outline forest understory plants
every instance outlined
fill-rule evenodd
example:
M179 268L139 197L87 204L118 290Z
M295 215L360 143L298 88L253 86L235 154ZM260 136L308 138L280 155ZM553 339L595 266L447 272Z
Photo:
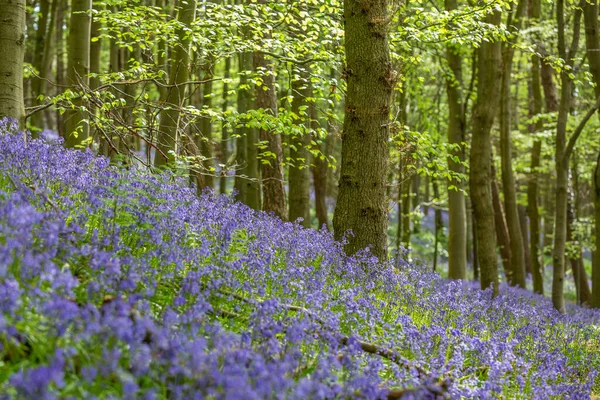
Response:
M19 133L13 120L0 121L0 398L50 399L55 398L137 398L294 399L438 397L463 398L587 398L600 391L597 373L600 367L600 312L569 305L565 316L555 311L549 299L503 284L497 297L479 289L476 283L445 280L421 267L391 260L381 264L365 250L349 258L327 230L315 231L254 210L225 196L206 191L200 198L184 181L167 174L153 175L135 167L121 170L89 151L64 150L59 143Z

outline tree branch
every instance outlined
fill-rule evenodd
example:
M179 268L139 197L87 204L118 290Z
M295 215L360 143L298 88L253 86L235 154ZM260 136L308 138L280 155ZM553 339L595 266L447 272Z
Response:
M600 107L600 98L599 96L593 107L590 108L582 119L569 139L568 143L565 149L563 156L563 161L566 162L568 161L575 145L577 140L581 134L584 128L588 121L593 115Z

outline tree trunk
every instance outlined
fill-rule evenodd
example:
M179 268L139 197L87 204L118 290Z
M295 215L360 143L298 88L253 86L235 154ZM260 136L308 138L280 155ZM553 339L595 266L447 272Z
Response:
M591 0L583 2L583 7L585 30L587 57L590 70L596 84L594 88L596 97L600 97L600 35L598 19L599 7L598 0ZM591 305L596 308L600 308L600 203L600 153L599 153L593 178L594 196L595 220L596 254L593 258L592 285L592 289L593 297L591 301Z
M227 172L229 161L229 140L230 142L229 129L225 120L224 122L223 120L221 128L221 162L224 170L221 171L221 176L219 184L219 192L224 195L227 191ZM222 111L224 114L228 110L229 100L229 90L228 79L230 79L231 63L231 57L227 57L225 61L224 70L224 75L222 99Z
M399 172L400 187L398 188L401 192L401 216L402 220L401 241L405 250L410 250L411 232L411 180L410 180L407 166L404 164Z
M260 141L265 142L266 148L260 152L262 176L263 210L267 212L272 212L283 220L288 217L284 184L283 163L283 153L281 136L277 133L270 130L261 128L259 131ZM275 117L277 116L277 101L275 89L275 80L273 66L271 61L266 59L264 54L260 52L255 52L253 56L254 66L255 70L262 73L262 84L256 88L256 107ZM264 4L265 0L259 0Z
M289 181L289 209L288 220L293 222L300 218L302 219L301 225L307 228L310 227L310 198L309 155L308 146L310 146L310 136L305 129L309 120L307 109L310 106L306 103L306 99L311 96L308 80L308 71L299 66L293 69L292 92L292 113L297 116L296 123L301 133L290 137L289 154L292 163L289 167L288 173Z
M599 152L593 177L594 181L594 197L595 219L595 257L593 257L592 288L593 297L592 300L592 306L595 308L600 308L600 154Z
M502 50L502 74L500 94L500 113L499 117L500 129L501 174L507 225L509 234L511 250L511 265L512 277L507 281L511 284L524 288L526 287L526 278L524 248L518 212L516 196L516 186L512 164L511 119L510 107L511 99L510 93L512 69L514 54L514 41L517 37L525 8L526 0L519 0L513 22L508 24L513 34L510 43L503 43Z
M553 268L552 299L554 307L561 312L565 311L563 290L564 286L565 260L565 255L567 235L567 218L569 155L567 151L567 122L571 103L572 89L572 81L569 77L567 72L563 70L561 74L561 94L557 125L555 154L557 179L556 184L555 219L555 226L553 256ZM573 41L568 52L566 48L565 39L564 0L557 0L557 7L558 47L560 57L565 60L568 67L573 67L573 58L578 46L580 29L581 9L576 10L574 17Z
M448 159L448 166L451 171L457 174L464 174L464 168L462 164L465 159L464 149L462 144L465 140L465 123L463 109L462 78L462 58L459 53L460 49L449 44L446 48L448 64L451 72L446 80L446 85L448 101L448 143L452 145L451 155ZM448 278L453 279L467 279L467 221L465 197L463 193L464 185L462 181L454 179L449 182L448 191L449 232L448 243ZM448 11L455 10L458 6L458 0L445 0L445 6ZM454 161L455 156L460 162Z
M433 270L435 273L437 266L438 255L439 239L440 233L443 228L443 224L442 215L440 207L436 204L434 209L435 219L435 227L434 236L435 240L434 247ZM435 201L438 202L439 200L439 188L437 179L433 179L433 189ZM464 278L455 278L458 279L466 279Z
M497 111L499 90L498 83L501 77L500 65L500 42L484 42L480 48L478 73L477 100L474 106L470 166L470 188L475 220L477 248L481 279L481 289L491 288L494 295L498 294L498 269L496 251L496 243L493 202L490 183L491 165L491 149L490 132L496 110ZM500 25L501 14L498 10L486 17L486 22L496 26Z
M319 145L318 150L325 154L313 158L314 165L312 168L313 181L315 196L315 210L319 229L324 227L329 231L328 211L326 201L328 181L328 158L326 142L325 146ZM314 101L309 104L309 111L311 127L314 134L316 135L319 125L316 104ZM316 137L313 139L315 143L319 143Z
M213 154L212 122L210 117L206 116L201 118L200 127L200 135L196 136L197 142L196 144L202 158L200 165L200 174L198 177L198 184L197 188L199 193L205 188L214 189ZM211 72L212 65L208 65L205 72L202 76L202 79L207 81L202 86L201 97L201 108L212 109L212 90L213 86L211 80L213 76Z
M354 234L349 237L345 249L350 255L370 245L373 254L383 260L387 259L387 231L388 221L386 191L386 181L388 165L388 154L389 122L392 91L395 83L395 75L390 58L386 24L373 22L386 20L388 13L388 0L344 0L345 41L347 88L344 125L342 139L342 154L338 200L334 216L334 230L336 239L341 239L349 230Z
M527 190L527 213L529 218L530 230L530 261L532 273L533 287L533 292L544 295L542 263L540 260L541 255L540 240L539 191L538 185L539 175L539 168L541 164L541 157L542 143L540 139L535 136L533 146L531 153L530 173ZM529 104L530 108L530 117L542 114L543 110L542 89L542 83L540 73L540 57L536 54L531 55L531 95ZM541 0L531 0L530 13L530 17L535 23L539 22L541 15ZM529 129L530 133L534 136L543 129L543 122L540 118L536 123L530 124ZM550 75L550 83L552 83L552 79Z
M16 119L23 129L25 116L23 84L23 69L25 46L25 0L0 0L0 44L0 118L9 117Z
M69 28L68 47L68 52L67 83L77 92L81 84L85 87L89 85L90 59L91 29L91 18L92 0L72 0L71 13ZM65 146L72 148L83 145L87 141L89 134L89 125L85 120L88 118L87 111L77 108L85 105L82 100L76 100L74 109L68 108L64 114L65 132Z
M190 72L190 52L191 36L187 34L187 29L192 25L196 15L196 0L189 0L181 4L178 13L177 21L184 26L177 28L176 32L179 42L174 52L169 71L169 87L165 91L163 101L164 107L160 113L160 124L157 141L158 150L154 160L155 167L173 166L175 159L175 154L177 154L180 131L180 108L184 105L187 85L183 84L188 81Z
M521 235L523 243L523 248L525 260L525 267L527 274L532 274L531 263L531 259L529 251L530 246L529 229L529 225L527 217L527 211L526 207L522 205L518 205L518 211L521 231Z
M512 255L510 243L510 236L505 216L504 208L500 196L500 192L499 185L497 181L495 166L492 163L491 180L494 212L495 230L505 275L508 282L512 282L513 272L511 264L512 259Z
M91 37L90 52L90 72L94 74L101 73L102 40L100 37L102 25L98 18L94 18L95 13L92 17L92 21L90 37ZM96 77L94 78L90 78L90 89L95 90L100 84L100 79ZM94 115L96 111L94 106L90 106L90 114ZM95 4L93 9L97 10L104 6ZM55 4L60 0L54 0Z
M414 173L411 178L412 191L411 202L411 209L416 212L419 208L421 199L420 194L421 181L419 173ZM418 218L413 218L412 232L417 235L420 231L420 222Z
M66 12L68 8L68 4L67 0L57 0L59 3L57 12L56 25L56 82L57 86L55 95L58 95L65 84L66 79L64 58L65 54L64 31ZM58 108L56 111L56 127L60 137L65 138L65 134L63 116Z
M40 0L40 14L37 25L34 60L33 66L37 71L37 76L32 78L31 85L33 104L41 104L40 95L46 96L46 81L49 70L51 57L50 58L52 40L46 40L47 38L51 39L54 29L57 5L59 0ZM44 112L38 112L32 115L31 124L31 132L33 137L37 137L38 132L44 129Z
M580 248L575 256L571 257L567 254L571 268L576 290L576 303L582 305L591 305L591 292L589 286L586 272L585 272L581 250ZM571 198L568 202L567 223L567 236L569 242L575 242L577 239L574 234L573 228L576 221L574 206Z

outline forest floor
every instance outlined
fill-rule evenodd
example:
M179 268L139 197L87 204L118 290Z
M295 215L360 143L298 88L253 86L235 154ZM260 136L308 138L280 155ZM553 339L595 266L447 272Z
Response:
M474 282L447 281L429 269L403 260L381 263L366 253L348 258L329 232L307 229L252 210L228 197L207 193L200 198L184 182L168 175L150 175L136 168L118 169L90 152L72 151L40 140L24 142L24 136L0 125L0 193L0 394L28 399L109 397L122 398L190 398L193 394L216 398L363 398L370 399L447 394L450 398L567 398L600 393L600 312L569 305L567 315L558 314L546 298L503 285L499 296L492 298L489 291L480 291Z

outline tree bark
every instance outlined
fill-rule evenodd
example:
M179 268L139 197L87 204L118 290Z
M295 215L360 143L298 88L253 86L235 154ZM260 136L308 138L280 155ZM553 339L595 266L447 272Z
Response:
M71 14L69 26L68 51L67 83L77 92L81 84L85 87L89 85L90 59L91 29L91 18L92 0L73 0L71 7ZM74 109L68 108L64 114L65 134L65 146L71 148L82 145L87 139L89 135L89 125L86 121L87 117L87 112L77 107L84 107L84 102L81 100L76 100Z
M288 220L293 222L301 218L302 220L301 225L307 228L310 227L310 198L309 155L308 146L310 146L310 135L304 130L309 120L307 98L311 96L308 80L308 71L300 67L296 67L293 72L292 87L292 113L296 115L296 120L297 126L302 133L290 137L289 150L289 156L291 160L288 171L289 183L289 209Z
M465 159L464 147L466 122L463 110L462 77L462 58L458 47L448 45L446 50L448 63L451 73L446 80L446 85L448 101L448 143L453 146L448 162L449 170L457 174L464 174L464 168L462 164ZM448 278L453 279L467 279L467 221L465 197L463 193L464 185L461 180L454 179L449 182L448 191L449 234L448 239ZM458 0L445 0L446 10L450 11L458 8ZM457 157L458 163L453 159Z
M268 129L260 128L259 133L261 142L265 142L266 148L260 153L262 177L263 211L272 212L283 220L288 217L284 184L283 163L283 153L281 136L275 132ZM254 66L255 70L261 72L262 76L262 84L256 88L256 105L257 109L261 109L275 117L277 116L277 98L275 90L275 79L272 61L266 59L265 55L260 52L255 52L253 56ZM265 0L259 2L264 4ZM267 156L266 152L271 154Z
M600 158L600 154L599 152L593 176L594 181L593 189L594 187L595 227L595 257L593 257L592 288L593 297L592 300L592 306L595 308L600 308L600 225Z
M531 263L531 259L529 251L530 247L530 240L529 236L530 234L529 229L529 225L527 217L527 210L525 206L519 204L518 207L519 218L521 231L521 235L523 243L523 248L525 260L525 267L527 274L532 274Z
M200 165L201 173L198 177L198 184L197 188L199 193L206 188L214 189L213 153L213 141L212 122L209 116L201 118L200 127L200 135L196 136L197 141L196 144L202 158ZM212 109L212 91L213 85L211 80L213 77L211 70L213 65L208 65L204 74L202 74L202 79L207 81L202 85L201 96L201 108Z
M572 257L568 256L576 289L576 296L577 304L584 305L591 305L591 293L586 272L584 266L580 247L576 254ZM577 217L575 208L576 207L573 201L573 195L572 193L568 201L567 222L567 236L569 242L576 242L577 240L574 233L574 226ZM574 173L573 191L576 193L574 195L576 198L578 190L575 175Z
M510 105L511 101L510 91L514 52L514 42L517 38L525 8L526 0L519 0L515 14L514 19L507 24L512 32L510 41L502 44L502 74L500 94L500 113L499 117L500 131L501 174L507 225L510 239L511 255L510 268L512 272L509 280L510 284L525 288L526 284L525 256L516 197L516 186L512 164L511 119Z
M7 117L11 117L18 121L21 127L24 128L25 111L24 106L23 77L23 70L25 47L25 0L0 0L0 44L0 89L0 119Z
M229 131L226 121L223 121L221 128L221 163L226 171L221 171L221 175L219 185L219 192L224 195L227 191L227 171L229 159L229 144L230 140ZM224 70L224 75L222 99L222 113L227 113L229 102L229 90L228 79L230 79L231 67L231 57L227 57L225 61Z
M350 255L368 246L372 253L381 260L387 259L387 232L388 222L386 188L388 157L389 120L392 90L395 84L395 73L390 59L386 21L388 16L388 0L345 0L344 5L347 90L343 133L339 191L333 225L336 239L340 239L350 231L353 233L348 239L345 249Z
M598 17L599 9L598 0L584 1L582 5L584 17L586 45L588 64L595 83L595 93L596 97L600 97L600 35ZM596 308L600 308L600 208L600 154L599 152L593 178L595 219L596 254L593 258L592 285L593 298L591 300L591 305Z
M56 82L57 86L55 95L60 93L61 88L65 86L66 79L64 58L65 54L64 31L66 11L68 8L68 4L67 0L56 0L59 2L58 6L56 22L56 33L55 37L56 45ZM56 111L56 126L59 136L63 138L65 137L63 116L58 108Z
M46 81L50 66L53 39L51 40L54 29L57 8L59 0L40 0L40 16L38 22L38 28L36 32L34 62L33 66L37 71L38 76L32 78L31 86L33 101L34 104L41 104L40 95L46 96ZM36 112L31 119L31 132L33 137L37 137L39 131L43 130L45 126L43 112Z
M490 182L491 166L491 149L490 132L498 102L499 88L498 83L501 79L500 62L500 42L485 42L481 45L478 61L479 65L478 72L477 98L473 112L473 122L470 167L470 188L475 220L478 259L479 263L482 289L492 288L492 293L497 296L498 290L498 269L496 251L496 241L493 206ZM486 17L486 22L496 26L500 25L501 14L498 10Z
M313 158L314 165L312 168L313 183L315 195L315 210L319 229L324 227L328 230L330 229L329 225L327 205L326 201L328 181L328 158L326 142L324 147L322 143L316 148L324 154ZM310 122L313 133L316 135L319 125L317 110L315 102L311 102L309 105ZM316 143L320 143L316 137L313 139ZM326 137L325 142L328 141Z
M569 154L567 150L567 122L571 103L572 89L572 81L569 77L567 71L563 70L561 74L561 92L558 116L556 138L555 155L557 182L556 180L555 223L554 243L553 252L553 268L552 299L554 307L561 312L565 312L563 289L564 291L565 254L567 235L567 217ZM566 66L572 68L574 56L578 47L581 16L581 8L575 11L573 23L573 36L570 49L567 51L565 40L564 0L557 0L557 15L558 41L559 56L566 62Z
M543 129L543 121L539 118L536 123L530 124L529 129L530 133L535 136L531 156L530 171L527 192L527 213L529 218L530 228L530 261L532 273L533 287L534 292L540 294L544 294L542 263L540 260L541 255L540 240L539 191L538 183L539 177L539 168L541 164L541 159L542 141L535 135ZM531 82L530 117L542 114L543 107L542 92L542 83L540 73L540 57L536 54L531 55ZM539 22L541 15L541 0L531 0L530 11L530 17L535 23Z
M496 171L494 166L492 163L491 180L494 212L495 230L505 275L508 282L512 282L512 278L513 271L511 265L512 259L512 255L510 243L510 236L505 216L504 206L500 197L500 190L496 175Z
M190 72L190 47L192 38L184 27L189 28L195 19L196 13L196 0L190 0L180 4L177 20L182 26L178 27L176 33L179 38L179 43L175 49L169 70L169 82L170 86L164 93L163 101L164 107L160 113L160 123L157 141L157 147L159 151L155 156L154 163L155 167L173 166L178 149L178 144L180 132L180 108L184 105L187 85L182 84L188 81Z

